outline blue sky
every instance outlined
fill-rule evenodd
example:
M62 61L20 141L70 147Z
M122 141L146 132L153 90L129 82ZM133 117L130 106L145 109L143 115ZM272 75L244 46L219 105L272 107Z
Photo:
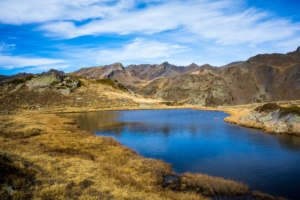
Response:
M250 57L260 53L284 53L296 50L300 43L300 0L294 0L170 0L166 1L160 0L45 0L0 0L0 74L14 74L20 72L40 73L52 68L69 72L85 67L104 65L120 62L125 66L132 64L157 64L167 61L175 65L186 66L193 62L199 65L207 63L216 66L221 66L236 61L246 60Z

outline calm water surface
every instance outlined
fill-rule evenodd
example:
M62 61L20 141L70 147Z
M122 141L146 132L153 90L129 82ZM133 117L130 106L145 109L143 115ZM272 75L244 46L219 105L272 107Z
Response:
M292 199L300 199L300 137L294 136L265 134L261 131L250 129L224 122L223 118L229 115L222 112L214 111L180 110L141 110L137 111L116 111L74 114L67 115L75 118L82 128L93 131L98 135L113 137L123 144L135 150L143 156L148 157L162 159L172 164L174 171L181 173L185 172L200 173L241 181L249 185L252 190L259 190L277 196L281 196Z

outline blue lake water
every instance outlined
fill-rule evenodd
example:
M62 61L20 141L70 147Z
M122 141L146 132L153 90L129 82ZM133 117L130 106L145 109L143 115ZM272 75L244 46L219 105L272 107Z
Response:
M68 116L75 118L82 128L92 131L97 135L113 137L124 145L129 147L145 157L161 159L172 164L174 171L180 173L188 172L197 173L201 173L241 181L250 186L252 190L258 190L275 196L279 196L291 199L300 199L300 137L288 135L279 135L267 134L261 131L247 128L224 122L222 119L229 115L223 112L213 111L185 110L140 110L136 111L114 111L87 113L68 114Z

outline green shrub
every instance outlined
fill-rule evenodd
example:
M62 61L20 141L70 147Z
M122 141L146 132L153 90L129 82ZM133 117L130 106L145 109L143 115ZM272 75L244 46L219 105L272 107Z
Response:
M288 114L294 114L300 116L300 108L298 106L294 106L284 107L278 105L274 103L268 103L261 106L260 106L254 109L255 111L262 112L271 112L279 109L280 116L279 114L279 116L280 118L286 116Z
M183 103L173 102L167 101L169 102L162 102L162 104L164 104L168 106L181 106L185 104Z
M116 83L111 79L95 79L97 80L92 80L93 83L97 83L109 85L115 88L116 88Z
M262 112L271 112L280 108L280 106L275 103L269 103L265 104L262 106L260 106L256 108L255 107L255 111Z
M108 85L114 88L114 89L118 89L122 91L126 92L128 91L127 87L121 84L117 83L111 79L95 79L97 80L93 80L90 82L97 83Z
M125 92L129 91L128 90L125 86L121 84L117 84L118 88L119 89Z
M300 107L295 106L291 106L289 107L281 107L280 110L280 117L282 117L288 114L292 114L290 113L300 116Z
M162 102L162 104L164 104L168 106L174 106L174 103L172 102Z

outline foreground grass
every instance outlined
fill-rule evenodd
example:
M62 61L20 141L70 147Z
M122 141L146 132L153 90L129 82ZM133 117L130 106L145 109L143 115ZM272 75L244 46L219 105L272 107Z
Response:
M148 159L142 157L128 148L123 146L113 139L106 137L98 137L92 133L80 130L73 120L60 117L54 114L45 114L34 111L27 111L17 115L5 116L0 116L0 159L1 177L0 182L1 186L0 195L7 199L206 199L205 196L226 195L232 196L248 193L248 187L242 184L227 180L198 175L187 174L179 176L180 187L173 187L171 183L165 183L164 178L169 175L174 175L169 165L160 160Z

